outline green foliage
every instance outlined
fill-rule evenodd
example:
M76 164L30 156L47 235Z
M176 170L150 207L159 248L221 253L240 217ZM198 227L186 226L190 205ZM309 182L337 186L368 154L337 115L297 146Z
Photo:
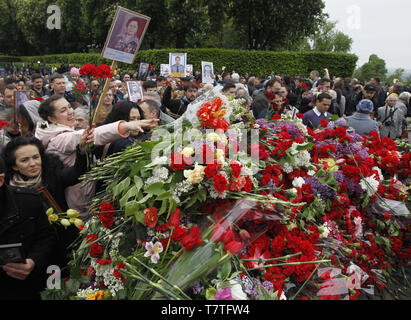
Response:
M386 82L392 85L394 84L394 80L396 79L403 83L404 83L404 80L403 75L405 71L406 70L399 68L401 69L396 69L394 73L387 78Z
M317 51L338 52L343 52L348 53L351 49L352 44L353 40L347 35L341 32L336 29L336 22L328 21L322 24L319 31L312 37L313 45L312 49Z
M359 79L363 81L368 81L373 77L378 77L382 80L380 81L386 81L387 71L385 60L379 58L377 55L374 54L370 56L369 61L362 66L355 72L354 76Z
M297 1L279 0L275 1L257 0L238 0L229 2L229 16L233 18L234 25L239 32L239 36L244 44L242 48L262 50L276 50L282 48L286 48L313 34L326 16L323 12L325 5L322 0L303 0Z
M303 74L308 76L313 69L321 70L328 67L331 75L337 75L343 77L350 77L354 70L358 57L352 54L319 52L290 52L256 51L217 49L172 49L148 50L142 50L138 52L134 65L119 64L120 68L126 68L137 69L139 62L148 62L159 70L160 64L168 63L169 52L186 52L188 63L193 64L195 70L201 70L201 61L210 61L214 63L214 67L216 71L220 70L222 66L226 66L227 71L235 70L241 74L245 74L249 72L255 75L268 75L273 71L277 74L288 74L292 75ZM22 61L29 63L40 61L47 64L61 63L72 64L79 66L89 63L97 65L102 63L111 64L110 60L102 59L100 54L65 54L63 55L53 55L20 57Z

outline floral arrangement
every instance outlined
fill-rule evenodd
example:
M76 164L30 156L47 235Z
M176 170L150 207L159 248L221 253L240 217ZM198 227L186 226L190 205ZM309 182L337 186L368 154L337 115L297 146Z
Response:
M241 106L241 102L220 96L207 99L191 106L187 116L178 122L180 127L161 127L153 132L153 139L107 159L87 174L84 179L105 181L105 190L96 195L91 207L92 217L82 228L81 238L72 254L70 278L66 279L60 292L45 290L43 296L86 300L107 299L136 299L283 300L305 299L322 300L355 299L362 295L372 295L388 286L392 278L408 263L411 256L410 200L409 191L411 153L398 153L396 143L373 133L366 139L352 132L344 119L322 123L322 127L314 131L304 126L300 118L287 114L256 122ZM188 121L192 115L198 122Z

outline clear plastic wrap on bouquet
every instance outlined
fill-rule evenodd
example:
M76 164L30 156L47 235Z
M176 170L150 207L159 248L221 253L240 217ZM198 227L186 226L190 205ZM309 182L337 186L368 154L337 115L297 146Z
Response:
M197 112L201 109L203 104L211 101L217 98L221 98L225 105L224 107L228 110L226 114L223 118L228 121L232 112L229 102L226 96L221 93L222 86L218 85L209 91L199 97L188 105L186 112L180 118L173 122L173 125L177 127L182 125L182 124L185 119L191 122L194 127L198 127L200 124L197 114Z
M386 212L388 212L393 215L399 217L406 217L410 218L411 216L410 212L405 203L397 201L384 198L383 199L377 198L373 203L371 207L373 211L374 212L378 214L383 214Z

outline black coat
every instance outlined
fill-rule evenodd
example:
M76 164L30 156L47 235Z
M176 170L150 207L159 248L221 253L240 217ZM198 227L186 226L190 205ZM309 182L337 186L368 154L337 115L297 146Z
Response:
M179 115L183 115L187 109L187 107L190 103L184 96L183 99L171 99L172 89L169 85L165 91L163 97L162 103L164 107L169 109L172 113Z
M73 167L65 167L57 156L46 153L44 155L45 165L44 163L43 168L42 179L43 186L48 190L62 210L67 211L68 207L65 197L65 190L67 187L75 185L79 183L79 177L87 171L87 164L86 155L81 154L77 147L76 160ZM6 176L6 182L9 183L12 172L10 170Z
M23 281L12 278L5 273L0 267L0 300L16 300L39 299L39 292L43 290L46 286L47 275L46 271L51 262L50 258L53 252L56 241L55 233L48 221L43 202L39 194L32 190L28 189L3 186L0 190L0 244L5 244L22 243L25 257L32 259L35 263L35 267L29 276Z

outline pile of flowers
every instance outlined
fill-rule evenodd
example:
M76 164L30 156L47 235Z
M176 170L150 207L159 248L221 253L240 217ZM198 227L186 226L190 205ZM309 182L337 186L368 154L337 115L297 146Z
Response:
M409 183L411 178L410 153L400 153L392 140L378 137L374 132L366 139L354 133L343 119L322 123L320 128L312 130L304 126L300 118L287 114L275 115L272 120L255 120L241 106L241 102L214 95L191 105L188 114L195 115L197 122L188 121L188 117L176 122L181 126L160 127L153 134L153 141L147 141L105 160L83 178L90 180L104 180L105 190L95 197L91 209L92 217L81 230L82 237L73 253L71 273L61 291L67 299L146 299L275 300L312 299L317 300L356 299L362 295L372 295L390 284L392 277L408 264L411 257L411 244Z

